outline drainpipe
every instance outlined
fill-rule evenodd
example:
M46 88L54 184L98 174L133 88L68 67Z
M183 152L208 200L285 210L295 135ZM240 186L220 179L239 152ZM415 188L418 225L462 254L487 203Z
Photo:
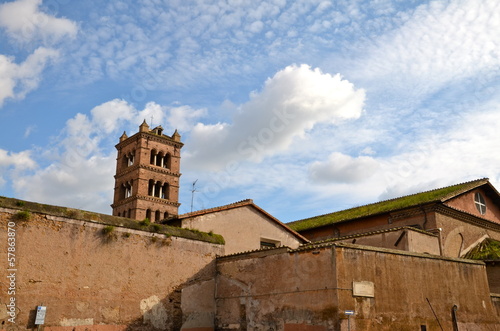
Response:
M440 255L443 256L442 238L441 237L442 228L437 228L433 229L425 230L425 231L433 233L435 233L437 232L439 248Z

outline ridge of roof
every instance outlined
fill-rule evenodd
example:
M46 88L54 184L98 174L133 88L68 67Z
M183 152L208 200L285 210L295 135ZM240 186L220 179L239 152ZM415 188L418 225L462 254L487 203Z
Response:
M400 226L397 227L386 229L366 232L360 233L339 237L326 239L324 240L312 242L309 244L316 244L332 242L340 241L350 239L354 239L362 237L367 236L386 233L398 231L403 230L409 230L436 237L438 236L433 233L414 227L408 226Z
M179 215L177 219L182 219L190 217L195 216L226 210L242 206L254 204L252 199L246 199L244 200L243 200L228 204L216 207L205 209L200 210L187 213Z
M286 224L295 231L301 231L341 222L384 213L417 206L424 204L435 202L444 202L453 198L470 190L489 183L488 177L475 180L456 184L440 188L412 194L396 198L381 201L356 207L316 216L288 223Z
M182 221L184 219L188 218L226 210L233 209L238 207L247 206L251 206L259 211L270 219L277 224L304 242L309 242L309 240L290 227L286 224L280 221L260 207L255 204L252 199L246 199L240 201L225 205L197 211L192 212L183 214L178 216L178 219Z

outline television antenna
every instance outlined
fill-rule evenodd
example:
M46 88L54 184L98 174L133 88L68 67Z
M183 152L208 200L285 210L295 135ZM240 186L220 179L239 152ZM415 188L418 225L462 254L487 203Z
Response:
M196 191L196 187L195 186L198 180L197 178L192 184L192 188L191 191L192 195L191 204L191 213L193 210L194 194L194 193L198 191Z

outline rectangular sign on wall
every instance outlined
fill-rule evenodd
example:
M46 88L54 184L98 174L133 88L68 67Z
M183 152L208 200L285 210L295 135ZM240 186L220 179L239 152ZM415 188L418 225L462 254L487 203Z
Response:
M374 283L372 282L366 281L363 281L359 282L353 282L353 296L370 297L374 297Z
M37 306L37 310L35 322L35 325L43 325L46 313L46 306Z

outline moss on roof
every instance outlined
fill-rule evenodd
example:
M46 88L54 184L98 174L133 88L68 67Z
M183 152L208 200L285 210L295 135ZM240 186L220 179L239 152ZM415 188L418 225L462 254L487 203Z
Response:
M500 259L500 242L489 238L487 238L480 243L466 254L463 257L467 259L478 260L496 260Z
M43 214L102 224L149 232L159 233L167 235L218 244L225 244L224 238L221 235L165 225L155 223L151 224L137 221L132 219L97 213L70 208L43 204L10 198L0 196L0 207Z
M317 216L289 223L287 225L295 231L302 231L332 224L348 220L358 219L363 217L372 216L389 212L417 206L433 202L443 202L460 194L482 185L488 183L488 179L480 179L473 181L454 185L442 188L388 200L327 214Z

